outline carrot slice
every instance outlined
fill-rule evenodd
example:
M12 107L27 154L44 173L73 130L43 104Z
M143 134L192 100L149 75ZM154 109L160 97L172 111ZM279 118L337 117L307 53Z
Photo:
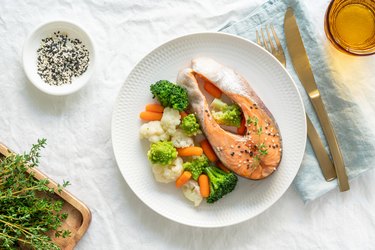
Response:
M245 124L246 122L244 117L242 117L241 123L239 128L237 128L237 134L242 135L244 135L246 131L246 127Z
M200 185L200 193L203 198L207 198L209 195L210 188L209 185L209 180L207 175L203 174L201 174L198 179L199 187Z
M204 84L204 89L211 95L216 98L220 98L222 94L222 91L210 82L208 81L207 80Z
M200 147L190 146L192 147L181 148L177 148L178 154L180 156L199 156L203 154L203 149Z
M218 88L205 77L199 74L194 74L196 79L197 79L198 83L198 84L203 85L204 89L211 95L216 98L220 98L222 94L222 91Z
M165 108L161 105L156 103L150 103L152 104L147 104L145 108L146 111L156 112L159 113L163 113L164 109Z
M161 119L163 115L163 113L152 112L148 111L144 111L140 113L140 117L142 120L151 121L161 120Z
M184 171L180 177L176 180L176 187L178 188L180 187L189 181L192 175L191 172L187 171Z
M218 159L214 151L209 143L207 139L200 141L201 148L202 146L203 151L207 157L211 162L216 162Z
M219 161L215 163L217 164L216 165L222 170L227 173L231 172L230 171L227 167L225 167L223 163Z
M181 111L180 113L181 119L182 119L188 115L185 111Z

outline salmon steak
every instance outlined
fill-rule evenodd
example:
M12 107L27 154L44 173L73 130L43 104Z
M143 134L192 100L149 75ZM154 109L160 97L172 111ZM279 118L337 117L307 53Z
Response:
M191 67L183 69L178 73L177 84L183 87L187 90L192 111L195 113L202 130L221 162L229 169L240 176L254 180L259 180L267 177L273 173L278 167L280 163L282 155L282 142L279 129L273 116L246 80L232 69L221 64L210 58L201 57L192 60ZM246 131L244 135L235 134L224 129L213 119L208 102L204 94L200 90L197 78L205 79L211 83L219 89L228 97L241 108L245 122Z

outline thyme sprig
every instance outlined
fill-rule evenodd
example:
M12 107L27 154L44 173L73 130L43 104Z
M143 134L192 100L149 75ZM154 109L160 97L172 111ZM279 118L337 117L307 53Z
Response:
M22 154L12 154L0 160L0 249L14 249L22 245L34 249L60 249L46 233L50 231L55 231L55 237L68 237L71 233L67 230L60 230L63 221L67 218L67 213L61 213L63 202L60 200L55 200L44 194L54 193L53 189L48 187L49 182L48 179L38 180L34 178L33 173L27 173L27 169L37 167L39 163L40 151L46 144L46 139L40 139L37 144L32 145L30 152ZM59 187L60 191L70 183L65 181Z
M255 116L251 117L250 116L247 120L247 124L250 125L250 124L254 124L255 127L257 127L259 121L257 117Z
M268 154L268 150L265 144L263 143L261 143L258 147L260 154L263 155L263 156Z
M249 125L253 125L257 135L258 135L259 139L259 144L258 142L255 146L256 150L257 148L259 153L254 156L253 167L255 167L259 165L261 155L262 156L264 156L268 154L268 149L264 142L260 142L261 138L261 136L264 132L263 131L263 127L259 125L259 119L255 116L251 117L250 116L247 120L247 124Z

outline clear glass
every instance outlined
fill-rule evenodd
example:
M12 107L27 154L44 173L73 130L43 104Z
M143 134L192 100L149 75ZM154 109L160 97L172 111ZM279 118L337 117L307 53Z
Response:
M343 52L354 55L370 55L375 53L375 0L332 0L327 10L325 17L325 31L328 38L333 45L338 49Z

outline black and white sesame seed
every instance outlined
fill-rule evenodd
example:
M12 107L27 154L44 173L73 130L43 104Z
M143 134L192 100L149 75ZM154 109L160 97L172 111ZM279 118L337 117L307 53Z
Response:
M50 85L56 85L71 84L74 77L78 77L83 74L87 70L89 63L89 52L85 45L77 38L69 38L67 34L64 34L59 31L52 33L54 34L41 40L41 44L37 52L37 72L44 82Z

